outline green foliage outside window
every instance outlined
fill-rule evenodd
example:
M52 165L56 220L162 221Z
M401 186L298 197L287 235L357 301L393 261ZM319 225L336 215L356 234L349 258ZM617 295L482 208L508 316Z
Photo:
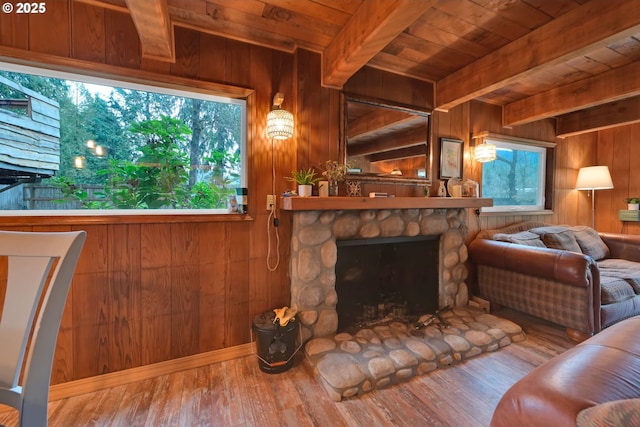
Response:
M62 201L77 200L83 207L95 209L111 209L214 208L224 207L227 195L233 194L233 189L218 186L212 182L199 182L190 187L189 182L190 165L188 155L180 149L179 143L187 140L192 131L180 120L165 116L160 118L133 124L130 129L132 133L144 136L147 144L140 146L141 156L135 162L119 159L109 159L107 168L98 170L96 175L104 177L104 191L93 192L94 200L90 200L87 192L67 178L63 177L54 179L55 184L59 185L65 197Z

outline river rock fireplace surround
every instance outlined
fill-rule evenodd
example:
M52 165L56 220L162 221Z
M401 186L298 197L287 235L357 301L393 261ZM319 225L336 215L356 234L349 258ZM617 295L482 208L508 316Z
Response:
M431 198L405 198L391 199L294 197L282 199L282 207L293 212L290 267L292 306L298 309L305 355L316 377L334 401L339 401L393 385L498 349L525 338L519 325L467 306L469 298L467 287L464 281L467 276L466 265L467 209L491 205L491 199ZM342 298L344 281L336 285L336 267L340 261L338 271L342 273L342 260L338 260L338 242L342 245L345 240L359 245L361 241L436 240L436 244L412 249L438 261L426 263L429 274L424 276L413 275L415 271L401 260L390 269L397 271L406 268L400 275L412 276L411 280L396 281L394 275L388 283L402 288L410 281L420 293L425 282L435 300L435 284L437 280L437 312L423 314L417 321L410 324L404 319L388 316L374 323L369 322L355 331L338 332L338 297ZM384 284L385 280L370 279L362 280L357 276L371 263L380 258L376 252L372 259L357 252L346 256L368 261L355 262L353 279L345 280L376 289L375 281ZM381 264L393 262L404 249L391 254L386 246L379 251L387 257ZM354 292L356 299L368 299L371 295Z
M360 239L406 236L439 236L438 299L438 308L466 306L469 298L467 286L464 282L467 276L467 249L465 243L467 235L467 208L477 208L491 205L491 199L471 198L391 198L387 199L338 197L318 198L285 197L281 201L282 209L293 212L293 224L291 242L290 272L291 282L291 307L297 307L303 341L316 337L335 336L338 326L336 280L337 240Z

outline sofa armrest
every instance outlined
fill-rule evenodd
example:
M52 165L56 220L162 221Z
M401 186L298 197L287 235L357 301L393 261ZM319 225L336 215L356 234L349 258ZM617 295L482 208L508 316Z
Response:
M612 233L598 233L604 242L608 247L610 251L610 258L623 259L636 262L640 262L640 235L631 235Z
M470 261L477 265L486 265L501 269L553 280L573 286L586 288L591 286L594 274L599 284L599 276L596 263L593 259L585 255L556 249L533 247L512 243L482 239L475 239L469 246Z

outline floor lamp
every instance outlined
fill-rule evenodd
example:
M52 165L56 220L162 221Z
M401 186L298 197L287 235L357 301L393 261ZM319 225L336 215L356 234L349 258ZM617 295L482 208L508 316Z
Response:
M612 180L607 166L592 166L580 168L576 184L576 190L591 190L592 218L592 228L595 228L595 190L608 189L614 188Z

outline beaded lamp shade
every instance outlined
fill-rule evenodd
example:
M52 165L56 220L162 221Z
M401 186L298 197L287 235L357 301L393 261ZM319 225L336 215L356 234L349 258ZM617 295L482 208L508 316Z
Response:
M496 145L489 143L484 143L476 146L475 148L474 155L475 161L483 163L486 162L490 162L496 160L497 156L496 149Z
M267 116L267 133L269 137L280 140L288 139L293 136L294 122L292 113L278 108L270 111Z

